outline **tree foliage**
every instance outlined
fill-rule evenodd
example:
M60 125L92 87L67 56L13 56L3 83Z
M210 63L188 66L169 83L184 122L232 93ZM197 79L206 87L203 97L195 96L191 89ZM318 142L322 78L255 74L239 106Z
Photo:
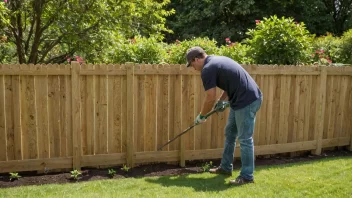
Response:
M153 35L157 38L162 39L164 32L170 32L165 25L165 17L173 13L173 10L167 11L163 8L169 3L169 0L161 0L157 1L149 0L57 0L8 0L7 3L3 3L0 12L0 35L6 35L9 42L14 43L16 47L16 54L19 63L60 63L65 61L67 57L72 56L77 53L83 54L86 59L95 58L90 62L95 62L104 56L114 43L117 38L124 37L132 37L135 35Z
M224 38L229 38L234 41L240 41L246 38L245 32L250 29L255 27L255 20L260 20L265 17L267 18L274 15L281 17L291 17L296 21L305 23L308 31L317 35L325 35L328 31L339 36L352 27L352 0L253 0L245 1L225 0L221 1L209 0L200 1L182 0L176 0L167 6L176 10L176 14L168 17L167 26L174 31L174 34L169 34L166 36L168 43L177 39L182 40L194 37L205 37L214 38L220 44L224 44Z

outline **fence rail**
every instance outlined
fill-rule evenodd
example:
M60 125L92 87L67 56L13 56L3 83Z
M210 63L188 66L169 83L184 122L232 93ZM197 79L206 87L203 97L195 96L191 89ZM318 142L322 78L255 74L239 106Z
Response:
M85 167L90 166L116 165L125 164L132 166L143 163L179 161L182 167L186 160L221 158L224 139L224 128L227 120L228 110L223 113L215 114L205 123L196 127L160 151L156 149L189 126L200 110L205 95L199 73L181 65L145 65L137 64L115 65L81 65L75 62L70 65L0 65L0 172L26 171ZM310 151L320 155L322 148L338 146L348 146L352 150L352 67L309 67L245 65L244 67L255 80L264 94L263 103L258 113L254 135L255 155L261 155L302 151ZM234 155L239 156L239 148Z

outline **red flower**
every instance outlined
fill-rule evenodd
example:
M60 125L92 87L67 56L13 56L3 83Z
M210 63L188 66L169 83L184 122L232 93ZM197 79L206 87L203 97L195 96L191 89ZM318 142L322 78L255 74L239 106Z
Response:
M256 24L258 24L262 21L259 20L255 20Z

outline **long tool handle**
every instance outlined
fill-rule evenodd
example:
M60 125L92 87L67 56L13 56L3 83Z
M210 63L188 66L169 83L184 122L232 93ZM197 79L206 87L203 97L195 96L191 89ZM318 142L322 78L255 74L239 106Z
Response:
M172 139L170 140L166 143L165 144L158 148L158 152L159 151L164 147L176 139L190 130L195 126L199 124L194 124L192 125L185 130L181 133L176 136ZM207 118L214 113L217 112L217 109L215 109L211 111L207 114L206 115L205 117Z

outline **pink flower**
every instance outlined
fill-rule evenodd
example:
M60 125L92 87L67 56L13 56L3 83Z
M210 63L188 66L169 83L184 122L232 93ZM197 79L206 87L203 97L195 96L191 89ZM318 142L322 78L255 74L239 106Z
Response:
M262 21L259 20L255 20L256 24L258 24Z
M181 42L177 39L176 42L177 43Z
M225 40L226 42L230 42L230 38L226 38Z
M4 0L5 3L7 3L7 0Z
M75 56L77 62L82 63L85 61L79 56Z

